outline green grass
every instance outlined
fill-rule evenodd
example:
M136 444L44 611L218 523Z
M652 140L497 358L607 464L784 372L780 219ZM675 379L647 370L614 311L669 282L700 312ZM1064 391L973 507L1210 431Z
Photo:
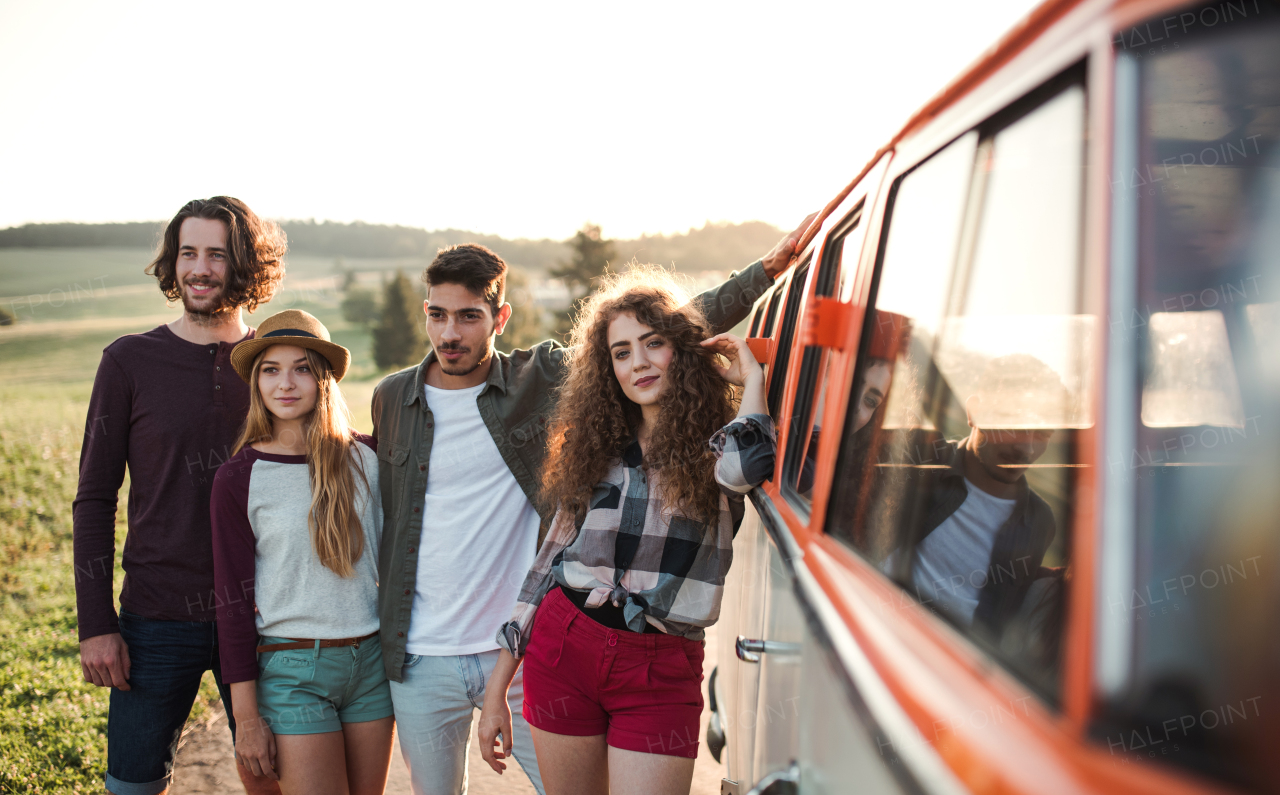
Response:
M0 294L7 299L16 296L41 296L41 301L35 303L37 312L47 297L57 304L74 295L77 284L82 298L87 291L132 285L154 284L154 280L143 273L152 258L148 249L118 248L46 248L34 249L0 248Z
M123 334L146 331L179 316L179 308L167 306L151 278L142 273L151 252L128 249L0 250L0 305L13 306L20 322L0 329L0 480L0 793L100 792L106 764L106 721L109 691L84 682L79 665L75 601L71 518L87 404L102 349ZM335 340L353 351L352 369L342 385L360 430L370 431L369 400L380 374L371 360L369 333L342 320L331 259L290 257L288 277L276 299L245 320L252 326L282 309L297 308L312 313L328 326ZM413 262L372 260L345 263L346 267L363 271L362 283L377 284L377 271L391 267L418 268ZM122 578L120 560L126 529L127 480L121 491L116 531L116 593ZM211 675L206 675L190 720L203 720L219 697Z
M0 387L0 562L0 741L0 793L100 791L106 764L106 721L109 691L84 682L79 664L72 557L71 516L83 429L91 382ZM190 720L205 718L219 695L211 676L206 675ZM126 527L124 510L128 481L121 490L121 512L117 519L115 583L118 590L122 575L119 563Z
M32 389L6 386L0 393L0 462L5 476L0 481L0 558L4 563L0 581L0 758L0 792L73 792L99 790L106 760L105 733L108 691L85 683L79 668L72 567L71 514L88 383Z
M18 318L16 325L0 328L0 362L4 367L4 384L61 384L92 379L103 348L121 335L146 331L181 315L180 307L168 305L151 278L143 273L151 252L141 249L82 249L0 249L0 302ZM352 364L348 378L358 382L381 375L372 361L370 334L342 319L334 260L315 256L291 255L288 259L288 274L275 298L244 319L253 327L274 313L291 308L309 312L325 323L334 340L352 350ZM415 260L344 260L344 267L362 272L361 283L375 288L379 274L399 267L413 273L423 265Z

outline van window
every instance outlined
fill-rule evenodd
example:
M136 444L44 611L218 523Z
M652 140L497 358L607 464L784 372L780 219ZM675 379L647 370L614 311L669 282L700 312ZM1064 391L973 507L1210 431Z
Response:
M806 288L811 255L796 267L790 281L790 288L787 292L778 346L773 369L773 375L770 379L767 396L767 403L770 416L777 420L789 361L790 352L798 320L799 307ZM778 296L783 290L779 288Z
M759 305L753 313L747 337L756 337L758 331L761 325L763 316L767 310L767 300Z
M818 346L805 346L791 424L794 431L789 435L783 466L784 493L798 510L806 514L811 507L816 471L816 455L821 435L829 371L832 361L831 353ZM824 249L824 257L817 276L814 294L828 297L836 295L836 278L849 279L856 268L863 238L862 207L860 203L831 235L831 241Z
M978 137L973 132L956 141L899 180L893 189L876 278L874 308L867 312L846 422L826 530L878 564L897 544L891 521L882 516L873 520L870 509L884 502L860 491L875 485L874 465L868 458L872 433L903 437L935 430L926 415L920 383L929 373L929 353L944 309Z
M1128 303L1113 306L1108 323L1111 342L1134 362L1129 395L1107 444L1107 492L1128 495L1125 510L1105 532L1121 532L1131 546L1127 571L1099 595L1099 619L1115 633L1128 659L1095 735L1117 762L1153 761L1192 768L1248 790L1269 790L1280 776L1274 749L1275 705L1280 699L1280 663L1275 640L1280 621L1280 319L1280 125L1280 20L1273 4L1211 4L1180 14L1189 24L1175 26L1166 48L1139 47L1130 30L1116 35L1118 97L1132 79L1131 104L1117 115L1134 119L1130 128L1117 124L1117 151L1131 150L1133 159L1112 175L1112 196L1118 210L1130 209L1135 259L1128 271Z
M1070 568L1069 528L1075 491L1076 433L1091 424L1091 381L1097 318L1080 315L1080 246L1084 156L1084 91L1072 83L1046 99L1030 100L983 131L977 141L963 139L902 180L872 310L868 312L852 405L877 405L868 413L851 411L839 474L847 503L831 526L905 589L906 594L960 629L1048 699L1055 701ZM920 207L946 200L945 213L923 214ZM933 224L949 238L926 242Z
M789 276L788 276L774 286L773 291L768 300L766 313L764 317L763 326L760 333L760 337L771 337L774 331L776 318L780 301L783 294L785 292Z

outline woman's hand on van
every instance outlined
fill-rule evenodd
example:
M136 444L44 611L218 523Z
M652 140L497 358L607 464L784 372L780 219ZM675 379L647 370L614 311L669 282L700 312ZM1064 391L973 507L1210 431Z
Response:
M726 358L729 363L727 367L717 362L715 366L725 379L736 386L745 387L750 379L763 379L763 372L744 339L725 333L710 338L700 343L705 347Z
M787 235L767 254L763 257L762 262L766 272L771 279L775 279L787 270L791 263L793 257L798 253L797 246L800 239L819 213L809 214L800 225L792 232Z

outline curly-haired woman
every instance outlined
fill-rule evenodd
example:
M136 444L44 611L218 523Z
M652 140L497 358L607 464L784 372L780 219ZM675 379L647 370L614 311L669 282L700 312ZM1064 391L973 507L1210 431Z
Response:
M744 513L744 494L772 473L775 450L772 422L765 412L762 372L743 340L726 334L708 338L708 325L667 274L658 269L638 269L611 279L583 310L572 333L575 346L552 429L549 459L543 475L543 497L558 507L547 539L524 583L512 620L498 634L504 650L488 682L479 731L482 756L500 773L510 752L511 716L504 696L519 664L525 663L524 717L533 728L534 742L546 792L680 793L689 791L698 746L704 630L717 621L734 535ZM742 389L735 418L735 387ZM493 748L500 733L504 750Z
M263 321L256 338L237 345L230 358L237 372L250 386L250 410L234 453L217 471L211 496L215 581L219 602L217 622L222 677L230 686L238 730L235 740L237 763L255 775L278 779L283 793L381 793L385 787L392 742L392 704L377 634L377 561L383 521L381 503L369 489L378 464L373 439L350 430L349 414L338 385L349 364L349 351L330 341L326 327L306 312L288 310Z

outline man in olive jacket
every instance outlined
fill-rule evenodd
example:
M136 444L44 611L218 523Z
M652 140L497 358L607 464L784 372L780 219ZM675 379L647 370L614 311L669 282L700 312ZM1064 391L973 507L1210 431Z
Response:
M496 630L510 616L520 585L535 556L552 511L537 498L555 392L566 371L566 348L552 341L505 355L492 346L511 316L512 307L504 301L506 265L494 252L470 243L442 250L423 275L428 288L426 327L433 349L419 365L388 376L376 388L372 403L385 525L379 560L381 641L401 742L415 793L460 793L466 791L466 756L473 711L483 702L485 684L497 658ZM715 333L726 331L746 317L755 302L789 265L799 238L812 216L760 261L696 298ZM518 676L508 692L513 716L513 753L540 793L542 788L529 727L521 717L522 684Z

